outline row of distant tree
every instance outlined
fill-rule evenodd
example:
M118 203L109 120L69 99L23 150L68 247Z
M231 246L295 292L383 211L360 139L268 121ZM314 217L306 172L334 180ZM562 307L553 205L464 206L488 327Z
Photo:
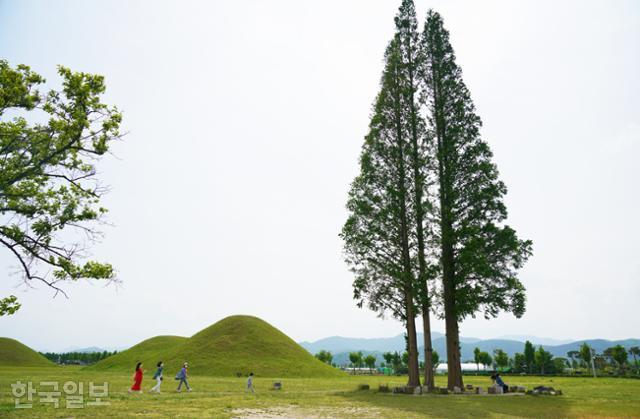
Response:
M389 368L395 373L406 373L409 365L409 355L407 351L403 353L395 352L386 352L382 355L385 361L378 365L376 356L371 354L365 356L362 351L349 352L349 367L356 368L369 368L371 371L377 367L385 368ZM337 366L333 361L333 354L329 351L321 350L314 356L319 360L330 365ZM438 352L432 351L433 369L437 368L440 362ZM420 363L420 368L424 369L424 363Z
M92 364L113 355L117 353L117 351L111 352L107 351L101 352L76 352L54 353L52 352L40 353L48 359L58 364Z
M507 371L515 373L542 374L562 374L569 371L586 370L592 370L622 374L631 373L640 374L640 347L634 347L628 348L618 345L608 348L599 354L592 347L585 343L576 351L569 351L566 357L555 357L541 346L536 348L531 342L527 341L524 345L523 352L514 354L511 358L503 349L495 349L492 354L482 351L477 346L474 350L474 362L479 370L481 364L487 369ZM395 373L406 373L409 362L409 353L387 352L383 354L384 361L378 365L376 356L371 354L364 356L362 351L349 352L350 367L375 369L377 366L389 368ZM314 356L319 360L328 364L336 366L333 362L333 355L330 351L322 350ZM433 350L432 355L432 363L434 371L440 363L439 354ZM424 368L425 364L421 363L420 368Z
M561 374L569 370L578 370L583 369L610 372L614 372L618 374L635 373L640 374L640 347L626 348L619 344L606 349L600 354L586 343L582 344L579 350L567 352L567 357L555 357L541 346L536 349L532 343L527 340L522 353L516 353L511 357L501 349L495 349L492 356L476 347L474 351L474 361L478 366L483 365L487 368L492 367L496 369L506 370L516 373L545 374ZM634 361L630 363L630 354Z

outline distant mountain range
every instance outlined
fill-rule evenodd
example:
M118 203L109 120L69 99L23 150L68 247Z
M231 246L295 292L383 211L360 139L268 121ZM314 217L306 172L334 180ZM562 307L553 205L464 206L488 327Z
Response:
M566 357L568 351L577 350L585 341L599 353L610 347L619 344L627 348L634 346L640 346L640 339L630 339L613 341L601 339L591 339L572 341L566 341L524 335L526 336L512 336L512 339L482 339L461 337L461 356L463 361L472 360L475 346L491 354L496 349L502 349L511 356L518 352L523 352L525 340L530 340L534 345L543 347L557 357ZM313 342L299 342L303 347L313 354L323 350L331 351L333 355L333 362L340 365L349 363L349 352L360 351L365 355L373 354L379 362L383 362L382 353L387 352L403 352L405 348L404 334L392 337L384 338L352 338L335 336L326 338ZM441 360L446 360L446 343L445 336L438 332L432 332L432 343L435 351L439 353ZM422 342L424 335L418 334L419 351L421 360L423 356Z

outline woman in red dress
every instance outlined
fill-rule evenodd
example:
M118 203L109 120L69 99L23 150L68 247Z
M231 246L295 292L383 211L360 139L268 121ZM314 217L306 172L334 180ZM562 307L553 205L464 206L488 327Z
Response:
M134 373L133 380L134 382L132 386L129 390L130 394L132 392L137 392L142 393L141 386L142 381L143 377L142 362L138 362L136 366L135 375Z

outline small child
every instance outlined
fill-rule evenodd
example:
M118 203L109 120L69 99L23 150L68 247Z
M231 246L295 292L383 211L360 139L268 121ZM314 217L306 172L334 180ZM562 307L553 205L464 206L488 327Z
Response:
M247 384L247 388L246 392L251 391L251 393L255 393L253 385L253 372L251 372L248 377Z

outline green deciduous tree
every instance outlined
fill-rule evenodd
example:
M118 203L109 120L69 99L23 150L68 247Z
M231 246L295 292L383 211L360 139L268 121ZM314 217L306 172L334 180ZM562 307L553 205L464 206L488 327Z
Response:
M519 373L526 372L527 370L527 365L525 355L522 353L515 353L513 359L513 366L514 372Z
M364 364L369 368L370 372L370 374L375 367L376 363L376 358L375 356L370 354L365 357L364 358Z
M386 352L382 354L383 358L384 359L387 366L391 367L393 363L393 353L391 352Z
M530 374L534 372L535 366L535 349L533 345L528 339L525 343L524 350L524 355L527 371Z
M404 356L397 352L393 352L392 362L392 366L395 372L398 373L405 363L403 362L403 358Z
M433 373L435 376L435 372L440 364L440 358L438 352L434 350L433 352L432 350L432 367Z
M579 355L580 359L584 362L585 366L587 369L591 368L592 364L593 350L585 341L580 347L579 351ZM595 370L594 373L595 375Z
M623 346L619 344L605 350L605 355L609 356L615 363L619 371L623 372L628 360L628 355L627 351Z
M99 203L105 190L96 177L96 164L120 135L121 113L100 101L105 89L103 76L76 72L60 66L58 72L62 79L62 90L43 93L36 89L46 81L24 64L13 68L5 61L0 60L0 243L17 261L19 271L25 282L40 281L63 295L62 282L81 278L111 280L116 277L111 264L87 260L89 245L101 236L94 226L106 211ZM0 299L0 315L13 313L20 306L14 296ZM73 240L72 230L80 231L86 239Z
M579 351L573 350L567 352L567 357L570 359L572 368L575 368L576 359L579 359Z
M331 352L326 350L322 350L315 354L315 357L321 361L330 365L332 364L333 356Z
M480 358L480 362L487 370L493 361L493 359L491 356L488 352L482 351L479 356Z
M474 350L474 362L476 363L477 367L477 371L479 371L479 366L481 362L480 356L481 352L481 351L479 347L475 347Z
M634 365L637 369L638 365L638 362L637 357L640 356L640 347L636 346L629 348L629 352L633 357L634 361Z
M356 351L358 352L351 352L349 353L349 357L351 364L354 369L359 368L363 365L362 364L363 355L361 351Z
M552 368L554 373L557 374L561 374L564 372L565 368L569 367L570 365L567 359L562 357L554 357L552 360L553 368Z
M508 367L509 361L509 359L508 354L501 349L495 349L494 352L494 360L496 364L499 368L504 368Z
M507 187L498 179L498 171L492 160L492 153L488 145L480 136L481 121L475 110L469 91L463 82L461 69L456 63L454 52L440 14L429 10L422 38L425 63L422 75L425 89L424 100L428 124L433 132L433 148L437 165L434 175L436 184L435 195L438 242L440 250L440 264L442 271L442 290L447 344L448 388L463 387L460 359L459 322L468 316L473 316L481 310L486 318L495 317L499 311L509 311L520 317L525 311L525 291L516 274L531 254L531 242L518 239L515 230L505 224L507 213L503 200Z
M539 346L538 350L536 350L535 355L535 365L539 368L539 372L542 374L553 372L554 365L553 362L553 355L549 352L545 350L542 346Z

